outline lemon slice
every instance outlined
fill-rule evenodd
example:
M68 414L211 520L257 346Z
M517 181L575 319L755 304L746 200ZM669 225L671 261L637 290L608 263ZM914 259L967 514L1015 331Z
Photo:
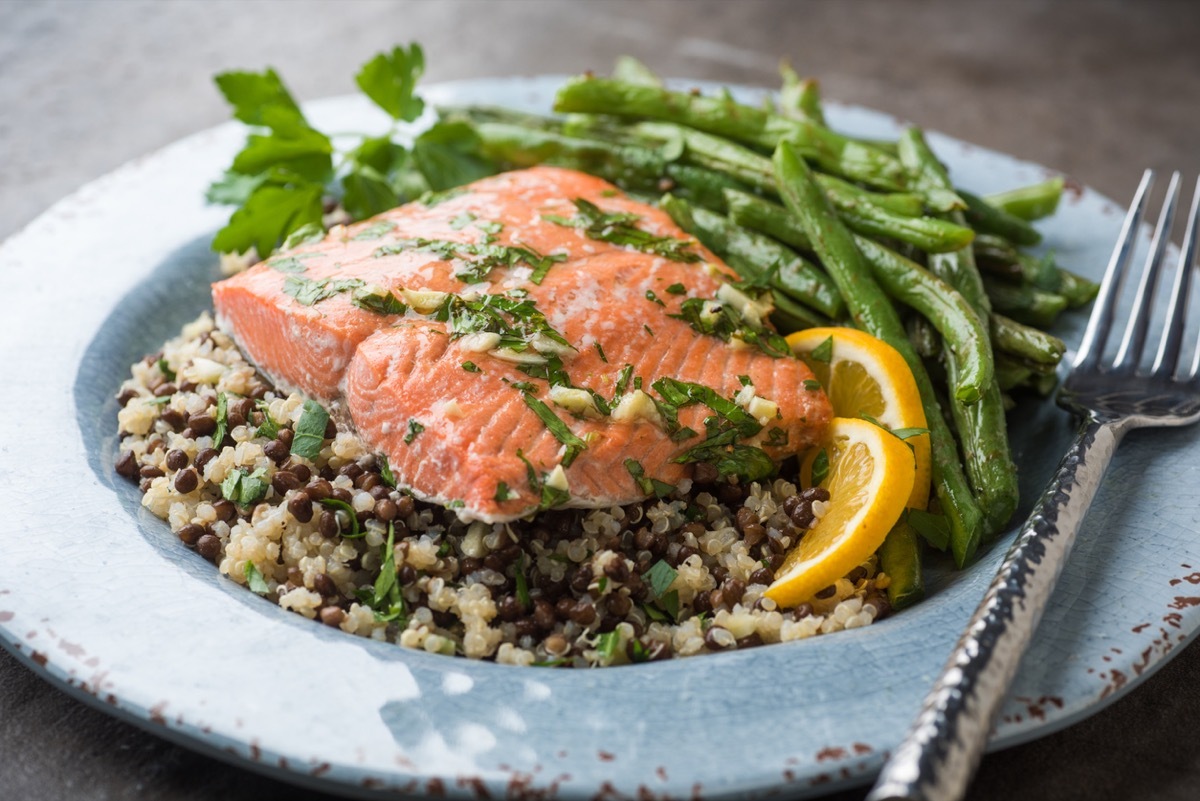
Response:
M782 607L793 606L807 600L848 573L877 550L902 513L911 492L916 473L913 451L902 440L870 422L849 418L833 418L824 448L829 460L829 471L820 484L830 492L831 500L827 511L788 553L775 581L764 593Z
M788 336L787 341L796 355L806 362L826 391L836 416L850 418L868 417L904 437L913 450L916 462L916 477L907 506L922 509L928 505L931 476L931 453L928 433L911 434L928 427L918 388L907 363L892 346L864 332L845 327L826 327L802 330Z

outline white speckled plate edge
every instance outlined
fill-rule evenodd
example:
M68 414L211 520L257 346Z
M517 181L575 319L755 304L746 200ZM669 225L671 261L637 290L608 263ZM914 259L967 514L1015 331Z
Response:
M202 190L242 142L241 127L226 124L183 140L83 187L0 246L0 271L8 287L0 302L0 353L8 370L0 413L10 424L0 444L0 497L9 513L0 531L0 643L63 689L170 739L296 781L366 797L401 792L462 797L731 797L817 794L870 778L897 742L999 562L1010 534L967 572L935 575L929 601L868 629L738 653L599 671L548 671L453 660L350 637L285 612L233 584L176 542L164 524L138 508L136 489L114 476L115 391L128 365L198 313L214 267L206 243L226 212L202 204ZM1143 680L1200 628L1200 459L1197 430L1135 433L1119 452L1003 712L992 747L1028 740L1093 713ZM1121 209L1087 189L1071 194L1043 231L1065 265L1083 274L1099 274L1119 226ZM1067 445L1071 426L1051 403L1025 407L1012 423L1027 510ZM1043 168L936 135L931 138L961 185L986 192L1038 180ZM428 88L430 99L545 109L560 78L467 80ZM310 105L315 120L344 129L375 124L376 116L357 99L338 98ZM830 106L834 126L865 135L887 135L897 123L876 111ZM1060 333L1077 337L1081 318Z

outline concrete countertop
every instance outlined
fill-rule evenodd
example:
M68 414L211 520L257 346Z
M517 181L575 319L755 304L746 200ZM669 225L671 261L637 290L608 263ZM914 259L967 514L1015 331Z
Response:
M901 2L809 3L766 0L602 2L536 0L477 2L149 2L0 0L0 240L14 232L59 198L125 162L229 117L209 77L224 68L275 66L301 99L351 92L353 71L368 55L400 41L419 40L427 51L427 81L507 74L563 73L607 69L618 53L635 54L661 74L774 86L777 59L787 56L801 73L820 77L826 97L884 110L963 139L1059 169L1124 203L1144 166L1183 170L1187 181L1200 172L1200 4L1185 2ZM192 753L71 700L0 651L0 797L15 799L331 799ZM1200 651L1191 647L1131 695L1066 731L987 757L969 799L1193 799L1200 796L1200 742L1192 722L1200 718ZM860 798L858 790L835 798Z

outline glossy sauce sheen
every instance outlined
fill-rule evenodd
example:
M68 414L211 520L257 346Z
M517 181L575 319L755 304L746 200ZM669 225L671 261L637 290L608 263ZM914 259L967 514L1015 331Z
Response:
M736 274L698 244L691 245L704 262L684 263L589 238L584 231L548 221L542 215L576 216L575 198L585 198L606 211L639 214L638 227L660 236L691 240L661 211L628 199L604 181L575 171L541 167L485 178L437 205L408 204L362 223L332 231L324 240L274 256L272 262L294 255L304 268L294 276L311 280L356 278L391 289L499 293L525 289L553 328L578 350L561 356L572 383L612 399L621 367L629 363L648 393L654 380L664 376L708 386L730 399L742 388L739 376L749 376L759 397L778 403L780 414L754 442L777 459L816 443L832 414L824 392L803 387L812 372L798 359L777 358L694 331L688 323L670 317L687 297L714 298L722 281L713 273ZM542 476L562 462L563 447L510 382L529 382L572 432L590 443L566 470L572 506L593 507L632 503L645 497L623 462L634 457L649 476L674 485L694 468L670 461L704 437L673 443L662 426L646 420L580 419L550 403L547 385L488 353L467 351L442 323L417 314L385 315L355 307L347 291L306 307L282 290L289 275L264 263L212 287L218 320L266 375L343 411L368 445L386 454L397 481L421 497L458 507L462 516L490 521L514 519L535 510L542 498L530 484L519 450ZM377 257L379 247L410 238L479 243L485 234L477 224L501 223L492 244L526 247L542 254L566 254L566 260L553 265L540 285L533 285L527 264L492 269L483 282L469 285L453 276L464 264L415 248ZM709 410L699 403L679 410L679 422L702 433ZM775 426L787 432L787 444L776 448L760 440ZM418 421L425 429L405 444L409 420ZM382 235L355 239L380 229L383 220L396 226ZM509 488L509 499L496 501L500 481ZM673 284L683 284L686 295L668 293ZM470 360L481 372L469 372L461 365ZM649 289L664 305L646 299Z

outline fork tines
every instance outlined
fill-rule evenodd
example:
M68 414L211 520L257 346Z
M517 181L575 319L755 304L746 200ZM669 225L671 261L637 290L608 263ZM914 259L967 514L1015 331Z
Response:
M1144 174L1128 212L1098 293L1094 308L1074 363L1074 370L1097 368L1120 375L1136 373L1142 360L1162 264L1166 253L1180 193L1181 176L1178 171L1172 175L1133 301L1131 313L1113 363L1108 369L1098 365L1107 343L1124 281L1125 269L1133 255L1149 191L1154 179L1154 171L1147 169ZM1200 180L1198 180L1167 306L1161 335L1149 375L1194 380L1200 367L1200 343L1198 341L1190 368L1185 373L1179 362L1197 246L1197 228L1200 217Z

